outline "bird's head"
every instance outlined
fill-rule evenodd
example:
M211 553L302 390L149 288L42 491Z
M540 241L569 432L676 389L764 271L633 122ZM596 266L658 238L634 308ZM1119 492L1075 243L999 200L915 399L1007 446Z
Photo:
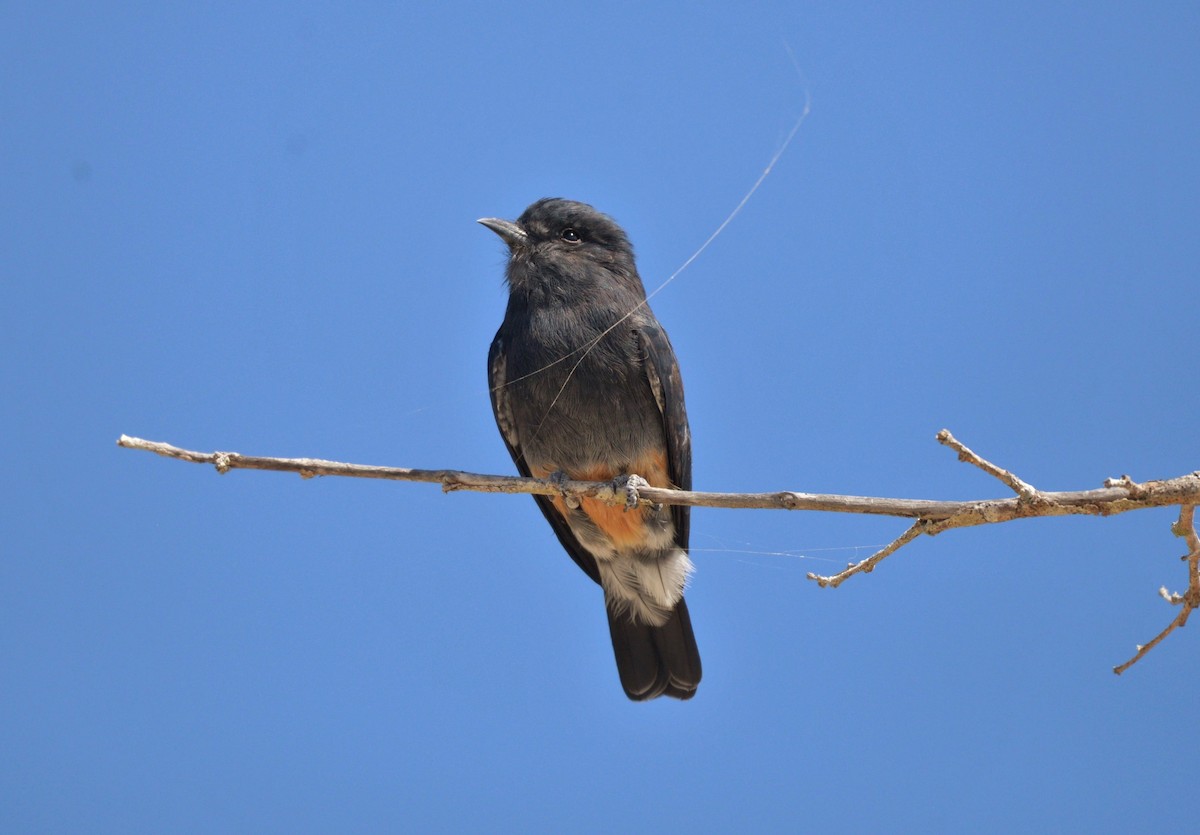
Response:
M505 276L512 291L570 297L580 292L619 285L644 295L644 289L637 274L632 246L621 227L610 217L583 203L559 198L544 198L530 205L515 222L494 218L482 218L478 222L495 232L508 245L511 255Z

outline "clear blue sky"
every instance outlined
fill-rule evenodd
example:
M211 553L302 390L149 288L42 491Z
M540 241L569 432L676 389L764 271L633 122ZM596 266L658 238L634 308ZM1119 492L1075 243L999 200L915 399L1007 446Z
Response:
M442 493L430 486L236 472L228 475L115 447L120 432L196 448L512 473L487 402L484 356L504 308L502 244L474 219L516 215L535 198L554 195L590 201L626 226L650 286L674 272L736 205L812 98L812 112L766 184L709 250L653 301L676 346L688 392L698 489L806 491L953 499L1005 496L1005 489L933 442L940 427L1044 489L1090 489L1110 476L1169 477L1200 468L1196 374L1200 196L1200 13L1194 3L1018 4L859 3L358 5L347 11L316 4L6 4L0 15L0 339L6 460L0 528L0 829L11 832L424 831L1127 831L1167 826L1194 796L1200 635L1184 629L1120 679L1110 671L1174 616L1155 591L1184 585L1170 510L1023 522L923 540L835 592L808 582L900 534L902 521L760 511L696 510L691 608L707 676L694 702L628 703L617 683L599 592L565 556L529 498Z

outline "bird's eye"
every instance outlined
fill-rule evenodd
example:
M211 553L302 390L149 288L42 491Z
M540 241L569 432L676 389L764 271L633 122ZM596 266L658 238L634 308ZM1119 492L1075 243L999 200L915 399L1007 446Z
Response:
M560 234L560 237L565 241L572 243L579 243L582 239L577 230L573 227L565 227Z

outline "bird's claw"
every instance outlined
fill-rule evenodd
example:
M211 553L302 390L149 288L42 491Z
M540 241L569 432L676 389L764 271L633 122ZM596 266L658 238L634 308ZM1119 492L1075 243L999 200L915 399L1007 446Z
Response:
M580 506L580 500L578 496L572 495L568 495L566 491L566 485L571 479L563 470L556 470L548 476L548 480L557 487L566 506L571 509L578 509Z
M652 486L647 480L635 474L630 474L617 477L613 482L613 491L623 491L625 495L625 511L636 509L639 505L641 500L639 492L640 488Z

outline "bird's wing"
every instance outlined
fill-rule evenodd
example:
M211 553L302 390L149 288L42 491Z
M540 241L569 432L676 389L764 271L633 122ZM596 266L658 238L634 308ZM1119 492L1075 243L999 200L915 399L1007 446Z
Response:
M662 416L669 476L673 485L682 490L691 490L692 474L690 431L685 407L682 381L675 355L666 332L654 321L637 323L635 330L642 356L642 364ZM675 530L675 541L678 546L687 551L689 539L689 507L674 504L671 509Z

